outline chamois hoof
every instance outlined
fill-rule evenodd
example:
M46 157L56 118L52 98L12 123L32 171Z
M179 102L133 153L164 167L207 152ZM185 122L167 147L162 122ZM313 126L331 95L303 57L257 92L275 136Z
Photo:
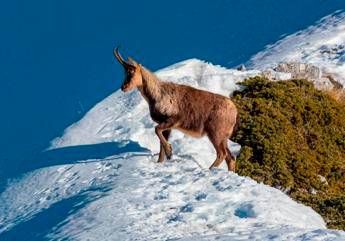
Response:
M232 161L231 163L230 161L230 164L228 168L228 171L232 171L232 172L236 173L236 161Z
M167 154L166 155L166 156L169 161L172 157L172 152L171 152Z
M163 158L159 158L157 161L157 163L163 163L164 161L164 156Z
M172 156L172 148L170 144L169 144L165 147L165 151L167 159L170 160Z

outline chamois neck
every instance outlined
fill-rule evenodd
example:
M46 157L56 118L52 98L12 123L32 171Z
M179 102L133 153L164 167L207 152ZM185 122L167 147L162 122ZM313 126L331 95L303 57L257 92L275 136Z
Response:
M156 75L148 70L144 67L140 65L140 69L142 77L142 85L139 89L139 90L145 99L149 102L153 102L158 101L161 97L160 81Z

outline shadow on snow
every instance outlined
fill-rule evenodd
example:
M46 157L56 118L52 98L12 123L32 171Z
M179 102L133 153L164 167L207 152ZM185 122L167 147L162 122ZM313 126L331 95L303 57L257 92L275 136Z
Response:
M92 186L87 189L82 191L74 196L57 202L51 205L48 209L44 209L28 220L17 220L15 226L8 230L0 234L0 240L46 240L48 234L53 232L66 223L67 217L71 215L92 202L104 196L111 189L110 185L104 184L101 186ZM149 150L141 147L135 142L112 142L106 143L87 145L73 146L50 150L42 152L23 162L21 166L7 175L0 187L0 193L5 189L7 180L14 178L19 179L25 173L38 169L57 165L72 164L84 162L90 162L101 161L107 157L124 153L136 152L138 153L133 155L146 155Z
M0 234L0 240L8 240L15 241L24 240L28 241L49 240L47 235L53 233L68 222L66 218L71 215L75 214L79 210L86 206L90 203L100 198L104 197L111 188L106 186L102 187L90 187L89 189L85 190L74 196L60 201L53 204L48 209L44 209L28 220L21 222L9 230L4 232Z
M49 150L41 152L21 162L17 167L10 170L4 175L0 179L0 193L5 189L8 179L19 178L24 174L31 171L42 168L47 167L58 165L73 164L83 162L90 160L95 161L101 161L105 158L110 156L117 155L124 153L133 152L149 152L149 150L140 146L138 143L129 141L124 142L110 142L97 144L87 145L72 146Z

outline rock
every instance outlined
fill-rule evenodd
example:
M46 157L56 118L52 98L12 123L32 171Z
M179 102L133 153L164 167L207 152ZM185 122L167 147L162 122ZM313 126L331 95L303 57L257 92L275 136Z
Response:
M309 193L314 195L317 194L317 190L313 188L310 188L309 191Z
M291 62L289 63L281 63L274 69L276 72L280 72L291 73L291 77L293 78L304 79L317 79L321 78L322 74L322 73L321 69L313 65L309 64L295 62Z
M267 69L262 72L262 76L267 78L273 81L281 80L296 79L306 79L310 81L314 84L316 88L321 89L339 89L343 88L343 85L339 83L333 75L329 73L323 71L318 67L314 65L306 63L292 62L283 62L278 64L275 68L271 69Z
M246 71L246 68L244 64L242 64L236 68L238 69L236 70L241 71Z
M292 77L291 73L278 72L273 70L274 69L268 69L262 72L262 76L267 78L273 81L282 80L287 80L292 78Z
M336 80L333 75L329 73L325 73L323 76L323 78L327 78L328 81L332 83L334 89L343 89L344 87L341 83Z
M319 181L325 185L328 185L328 181L327 180L324 176L320 175L318 175L318 178L321 180Z

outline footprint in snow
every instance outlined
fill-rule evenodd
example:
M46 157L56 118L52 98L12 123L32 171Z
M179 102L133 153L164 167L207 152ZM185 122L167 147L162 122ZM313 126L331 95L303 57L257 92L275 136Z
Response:
M193 212L194 210L194 208L192 204L191 203L187 203L187 204L181 207L180 210L180 211L184 213L189 212Z
M205 200L207 196L207 194L203 192L200 192L195 195L195 199L198 201Z
M222 184L222 180L217 180L212 183L212 184L216 189L217 190L221 192L223 192L227 190L231 190L233 188L232 185L225 185L223 182Z
M239 207L235 210L234 215L240 218L255 218L257 215L254 210L254 206L252 204L248 203L243 203L245 204L240 205L240 207Z
M170 218L169 218L167 223L181 222L183 221L183 217L179 214L172 214L174 215L170 216Z
M164 190L160 191L155 195L154 200L163 200L168 198L169 196L169 195L168 191Z
M181 213L190 213L194 211L194 208L192 204L190 203L185 204L187 205L182 206L179 210L179 212L172 214L169 218L167 222L167 223L182 222L183 222L183 215L182 217Z

